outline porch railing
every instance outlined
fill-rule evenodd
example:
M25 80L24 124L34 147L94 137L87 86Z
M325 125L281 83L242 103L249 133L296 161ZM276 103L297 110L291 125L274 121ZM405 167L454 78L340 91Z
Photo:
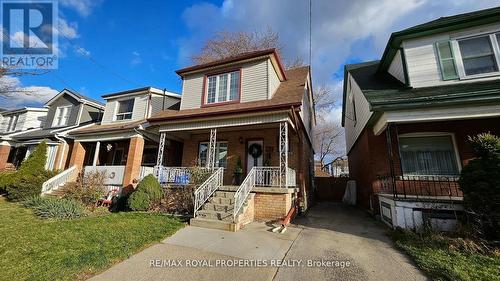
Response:
M295 170L288 167L286 172L286 176L284 181L282 185L280 186L280 167L254 167L255 169L254 174L255 172L255 186L263 187L292 187L296 185L296 175Z
M237 190L234 195L233 221L235 220L238 213L241 208L246 200L248 196L256 184L256 172L259 168L253 167L247 175L246 177L240 186Z
M296 174L295 170L288 167L287 169L286 182L286 187L295 187L296 185Z
M197 212L212 195L213 193L223 185L223 168L221 167L215 170L208 179L195 190L194 195L194 218Z
M42 190L41 194L43 195L48 193L51 191L56 190L68 182L73 180L76 179L77 174L78 170L77 171L76 166L72 166L44 182L42 185Z
M158 179L161 184L175 183L181 185L186 185L190 183L191 172L191 168L187 167L172 167L156 166L152 168L141 170L141 179L149 173L153 173ZM200 167L197 169L201 169L209 171L211 169L204 167ZM149 170L153 168L153 171Z
M378 176L378 180L375 184L379 194L389 194L399 198L431 199L459 197L463 197L463 192L459 189L458 176L417 176L409 175L407 176L398 176L394 177L388 176Z

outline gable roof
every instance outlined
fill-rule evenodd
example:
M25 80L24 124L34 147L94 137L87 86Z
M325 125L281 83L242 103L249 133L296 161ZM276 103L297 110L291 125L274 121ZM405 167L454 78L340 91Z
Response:
M82 103L86 103L98 108L103 109L105 108L104 104L96 100L80 94L74 91L65 88L59 93L44 104L47 106L49 106L56 100L61 96L65 94L69 95L76 99L78 102Z
M282 75L284 80L286 80L286 72L281 62L281 60L277 51L275 48L270 49L253 51L242 53L237 55L214 61L202 64L200 64L180 69L175 72L182 77L187 73L200 70L221 66L227 64L246 60L260 57L265 56L274 56L275 60Z
M493 8L487 9L450 16L443 17L418 25L396 32L392 33L385 48L379 67L379 71L387 70L403 40L425 36L450 31L457 30L469 27L487 24L497 22L500 20L500 7Z
M108 94L102 95L102 98L106 99L119 96L138 93L149 92L162 95L165 94L165 96L169 96L171 97L180 99L181 97L179 94L164 90L166 91L164 92L163 90L149 86L150 87L145 87L134 89L122 91L117 92Z
M301 105L304 92L304 88L309 70L309 66L303 66L286 70L287 80L280 83L280 85L271 99L249 102L237 103L192 109L178 110L164 110L148 119L150 123L157 122L175 120L195 117L208 116L217 116L259 111L270 111L282 109L287 109L293 106Z

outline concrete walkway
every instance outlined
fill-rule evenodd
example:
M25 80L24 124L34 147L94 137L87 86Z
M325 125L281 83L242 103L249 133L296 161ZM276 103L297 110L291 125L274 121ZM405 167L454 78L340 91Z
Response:
M385 228L357 209L330 203L321 203L314 207L307 215L296 220L294 226L289 227L283 235L270 232L272 226L260 223L252 223L243 230L235 233L188 226L160 243L149 248L114 266L90 280L280 280L427 280L408 260L407 257L394 249L390 240L385 235Z

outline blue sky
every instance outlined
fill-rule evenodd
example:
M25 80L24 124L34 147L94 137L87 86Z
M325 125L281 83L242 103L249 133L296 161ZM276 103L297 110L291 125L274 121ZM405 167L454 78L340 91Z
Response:
M190 64L189 56L198 51L205 40L218 31L224 30L261 31L270 27L280 35L285 57L308 56L308 0L190 1L74 0L59 0L60 27L65 36L59 36L59 49L62 55L59 62L59 68L44 75L10 79L20 87L40 90L38 96L21 96L7 100L0 100L0 107L31 105L47 100L50 96L64 88L70 88L97 99L104 94L144 86L163 88L180 93L181 81L174 71ZM341 94L343 64L378 59L391 32L440 17L500 5L500 0L444 0L440 1L424 0L353 0L347 1L313 0L313 76L315 85L327 84L333 88L336 96ZM339 118L339 108L331 112L331 118Z

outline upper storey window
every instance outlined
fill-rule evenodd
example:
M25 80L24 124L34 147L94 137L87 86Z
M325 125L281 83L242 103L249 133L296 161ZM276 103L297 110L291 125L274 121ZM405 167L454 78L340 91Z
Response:
M9 117L9 120L7 128L7 132L10 132L15 131L16 126L18 121L18 117L20 117L18 115L14 115L14 116Z
M240 90L241 87L240 70L214 75L207 76L206 81L207 84L204 103L207 104L213 104L225 102L235 101L239 100Z
M71 109L71 106L59 106L61 107L57 107L56 110L52 126L55 127L66 126L68 123L69 118Z
M132 118L133 109L134 105L134 99L130 99L126 100L120 101L118 103L118 108L115 120L127 120Z
M496 75L500 75L500 33L498 34L487 34L474 37L464 38L449 41L439 42L436 44L442 78L443 80L464 79Z
M466 76L485 73L498 72L498 66L496 61L495 54L490 36L489 35L468 39L458 41L464 69ZM496 37L492 39L497 40Z

